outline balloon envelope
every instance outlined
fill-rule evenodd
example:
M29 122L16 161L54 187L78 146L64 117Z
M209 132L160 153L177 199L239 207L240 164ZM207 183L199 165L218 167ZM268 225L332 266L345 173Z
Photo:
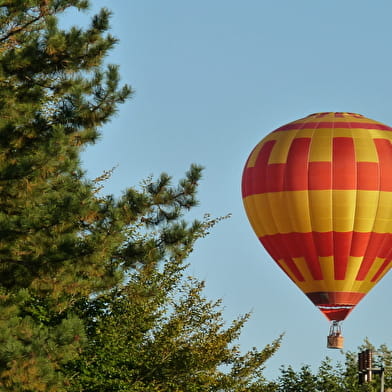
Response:
M242 186L243 201L250 222L258 238L275 261L291 279L324 314L330 320L342 321L366 294L370 291L392 266L392 128L357 114L332 112L314 114L283 126L266 136L254 149L248 159L243 173Z

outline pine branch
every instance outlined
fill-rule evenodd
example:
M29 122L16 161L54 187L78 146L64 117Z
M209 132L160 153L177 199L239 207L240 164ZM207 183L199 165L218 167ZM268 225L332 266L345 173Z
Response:
M35 23L41 19L45 16L47 16L41 13L39 15L29 21L28 21L24 24L20 26L16 26L9 31L5 36L0 37L0 42L3 42L7 40L14 35L24 30L28 27Z

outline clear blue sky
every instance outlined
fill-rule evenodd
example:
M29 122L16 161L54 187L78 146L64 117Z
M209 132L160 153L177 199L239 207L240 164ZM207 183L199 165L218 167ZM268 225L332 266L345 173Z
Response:
M227 321L251 310L253 315L243 332L240 343L244 349L254 346L262 347L285 331L282 347L268 363L265 374L271 378L277 376L280 365L292 364L297 370L302 363L317 367L326 354L335 360L344 360L342 353L326 349L326 337L329 327L327 320L287 278L264 251L250 227L243 209L240 191L242 169L250 151L260 139L278 126L312 113L324 111L350 111L392 125L392 67L391 22L392 4L390 0L328 0L245 0L154 1L117 0L113 1L95 0L93 10L105 5L113 11L112 31L121 41L107 61L121 65L122 79L136 90L133 99L121 107L115 119L105 127L101 141L85 153L84 162L90 176L95 176L114 166L119 165L106 189L118 196L125 187L136 185L149 175L166 172L179 179L192 162L202 164L206 169L199 195L201 204L196 212L201 217L205 211L217 217L232 212L232 218L219 224L206 239L200 241L190 259L190 273L206 281L205 295L210 299L223 298ZM392 297L392 272L359 305L344 323L345 349L355 351L366 336L376 345L385 343L392 349L392 313L389 308ZM73 16L68 21L81 24L85 19Z

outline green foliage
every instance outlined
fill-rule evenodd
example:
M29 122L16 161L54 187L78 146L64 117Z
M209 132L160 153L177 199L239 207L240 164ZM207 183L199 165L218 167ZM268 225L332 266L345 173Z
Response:
M275 383L271 383L272 387L271 391L280 392L305 392L309 391L330 392L378 392L380 389L380 375L375 374L372 381L367 383L359 384L358 369L358 353L366 349L372 349L374 352L374 368L379 368L383 367L385 370L385 390L392 387L392 352L385 345L381 345L377 350L366 338L364 344L359 347L357 352L345 352L345 364L340 363L334 364L328 356L321 364L315 374L308 365L303 365L299 371L295 371L291 366L281 369L281 374Z
M52 391L63 390L59 387L62 377L58 370L79 353L81 345L85 340L85 333L83 323L78 317L71 315L59 317L56 313L51 322L47 322L47 313L37 301L29 295L28 290L23 289L16 292L5 294L4 290L0 297L0 384L3 390L12 391Z
M233 391L262 391L265 383L262 373L265 361L278 349L280 338L262 350L254 349L245 354L241 354L238 346L232 343L238 338L243 325L250 315L242 316L225 328L220 301L212 302L205 299L202 295L203 283L192 278L182 279L184 267L176 259L165 264L162 270L151 264L140 268L131 275L127 284L99 296L92 301L82 303L80 309L86 322L89 339L88 346L79 359L69 366L70 373L74 375L72 391Z
M94 183L85 179L79 163L79 155L85 145L94 142L99 134L99 129L115 113L117 105L125 100L131 93L129 86L120 87L117 68L113 65L103 69L102 62L117 40L106 34L110 13L103 9L92 21L86 31L75 27L66 32L58 27L56 17L70 7L85 9L89 2L73 0L14 0L0 2L0 285L0 389L10 391L64 391L63 365L80 353L85 337L83 322L70 308L79 297L107 287L122 279L121 263L108 256L128 237L121 228L131 223L131 217L120 213L128 199L96 198Z
M53 392L90 390L121 391L260 391L264 383L262 372L264 362L278 347L279 339L260 351L255 349L243 355L234 344L248 315L224 327L219 302L212 303L201 297L202 283L192 280L182 286L182 264L193 248L195 241L206 234L219 219L206 219L189 223L183 220L183 214L196 205L196 192L202 169L194 164L176 186L170 177L166 174L145 181L140 188L129 188L119 197L101 196L99 189L111 171L94 180L87 179L80 165L80 155L84 148L97 140L103 127L132 93L130 86L121 86L118 67L113 65L104 66L104 60L117 41L109 32L110 11L102 9L85 28L73 27L66 30L59 27L58 17L69 8L87 10L88 0L0 0L0 390L12 392Z
M309 366L302 366L299 372L295 372L291 366L285 368L281 368L281 375L278 380L278 386L276 391L283 392L312 392L316 391L317 379L312 373Z
M102 64L104 58L117 40L106 34L110 13L105 9L94 17L90 26L84 31L76 27L66 31L59 29L55 16L70 7L86 8L87 1L38 0L2 2L0 9L0 205L1 258L0 280L5 288L34 288L37 294L61 297L88 292L92 288L107 284L113 265L106 257L107 249L115 249L124 239L117 228L130 223L129 216L120 217L120 209L127 200L115 201L110 198L99 200L95 198L93 184L84 178L79 163L79 154L84 146L95 141L99 133L99 129L115 113L117 105L125 100L132 92L128 86L120 87L117 67L109 65L105 71Z

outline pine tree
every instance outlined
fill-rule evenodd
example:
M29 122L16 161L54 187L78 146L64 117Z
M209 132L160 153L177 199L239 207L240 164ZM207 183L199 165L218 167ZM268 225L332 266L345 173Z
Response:
M193 165L176 186L167 174L145 181L141 188L128 188L121 197L103 196L99 191L102 183L110 174L110 170L95 180L89 180L81 168L80 155L85 147L95 143L103 127L132 92L129 86L121 86L118 67L113 65L104 66L104 59L117 41L109 32L110 11L102 9L86 28L73 27L67 30L59 28L58 19L67 8L88 9L88 0L6 0L0 2L0 391L55 392L82 390L186 391L261 391L263 386L262 369L264 362L278 347L279 339L264 349L241 354L236 346L232 346L248 316L240 318L224 329L219 303L212 303L201 297L202 284L191 280L186 287L180 284L183 264L198 238L203 237L217 220L208 218L186 224L182 215L198 203L195 197L202 170L201 166ZM220 365L228 366L228 373L221 370Z
M193 166L178 186L172 186L168 175L163 174L154 182L150 182L141 190L130 188L120 197L100 196L97 189L102 178L87 180L80 164L80 154L86 146L95 142L103 126L133 91L127 86L120 87L118 67L111 65L104 67L102 62L117 40L108 33L110 12L104 8L92 18L90 26L84 29L75 26L65 31L58 26L58 17L69 8L87 9L89 2L82 0L14 0L0 2L0 389L10 391L66 391L67 377L64 366L79 355L88 337L81 319L73 308L81 299L109 289L123 280L129 270L140 264L154 263L171 255L180 254L189 248L202 231L200 223L186 224L179 220L183 212L196 204L195 194L201 171L201 167ZM145 229L162 227L150 235L144 235Z
M122 238L115 238L116 225L126 224L127 216L121 222L115 211L118 207L113 200L98 200L94 195L94 184L85 180L80 166L79 154L86 145L94 142L99 134L100 127L108 121L117 108L131 93L130 87L119 88L119 77L117 67L111 66L104 70L101 62L117 40L105 33L108 27L110 13L105 9L94 17L89 28L83 30L75 27L66 32L58 27L56 15L71 7L86 8L86 1L57 1L37 0L4 2L0 9L0 124L0 219L1 235L0 254L1 260L0 281L5 288L32 287L40 294L49 294L55 297L66 290L69 294L89 290L91 285L99 286L111 267L110 261L106 259L105 250L116 246Z

